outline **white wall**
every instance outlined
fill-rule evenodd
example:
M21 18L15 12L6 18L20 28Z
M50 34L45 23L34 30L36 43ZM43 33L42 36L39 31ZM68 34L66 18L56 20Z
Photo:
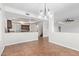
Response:
M59 32L58 26L62 26L56 23L55 25L54 23L54 30L55 32Z
M28 42L31 41L38 40L38 32L28 32L20 33L22 32L18 33L6 33L4 34L4 38L3 38L5 41L5 45L10 45L18 43Z
M37 26L36 23L32 23L31 25L30 23L30 31L33 32L37 32L38 28L37 30Z
M42 22L38 21L40 22L30 24L30 31L33 32L38 32L38 36L40 36L43 32L43 26Z
M38 25L38 31L39 37L42 33L43 35L43 22L39 22Z
M2 39L2 35L3 29L2 31L3 26L2 28L3 19L2 21L3 17L2 12L1 3L0 5L0 17L1 15L0 20L0 42Z
M43 23L43 37L48 37L49 27L49 21L48 20L44 20Z
M60 24L55 24L55 28L54 26L55 30L55 32L59 32L58 27L59 26L61 26L61 32L72 33L79 33L79 22L72 22L70 23L66 23L59 25Z
M51 37L50 35L51 39L49 39L50 42L55 43L62 46L76 50L78 50L79 52L79 34L77 33L61 33L56 32L52 33Z
M71 23L68 23L64 25L61 26L62 32L75 33L79 33L79 22L75 22Z

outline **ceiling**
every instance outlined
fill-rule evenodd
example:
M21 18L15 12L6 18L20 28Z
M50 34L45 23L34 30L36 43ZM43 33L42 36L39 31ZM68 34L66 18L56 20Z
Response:
M48 9L50 9L51 13L54 13L54 17L55 21L64 20L67 18L79 19L79 3L46 3ZM4 3L5 6L9 6L15 8L28 12L33 13L31 14L39 15L41 9L42 11L44 7L44 4L42 3Z
M12 20L14 22L21 22L32 23L36 23L42 21L36 18L30 17L25 16L12 13L8 12L5 12L6 18L7 19Z

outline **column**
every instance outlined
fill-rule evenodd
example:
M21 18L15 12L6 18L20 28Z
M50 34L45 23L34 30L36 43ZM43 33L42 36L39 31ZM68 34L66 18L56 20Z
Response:
M54 13L51 15L50 13L49 18L49 41L52 41L54 38Z
M3 36L4 32L4 19L5 21L4 15L3 6L4 5L0 4L0 56L4 48Z

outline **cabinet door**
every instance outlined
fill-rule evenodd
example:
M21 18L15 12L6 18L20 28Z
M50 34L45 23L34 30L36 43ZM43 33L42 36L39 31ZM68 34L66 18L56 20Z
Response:
M12 27L12 21L11 20L7 20L7 32L10 32L10 30Z
M7 28L10 29L12 28L12 21L11 20L7 20Z
M21 31L23 32L27 32L31 29L29 29L29 25L21 25Z

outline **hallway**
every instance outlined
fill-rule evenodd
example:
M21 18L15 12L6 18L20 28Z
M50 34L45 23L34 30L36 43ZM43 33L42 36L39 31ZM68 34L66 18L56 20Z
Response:
M53 43L48 42L48 38L42 38L44 39L40 38L38 41L34 41L22 43L9 46L6 46L2 54L2 56L79 56L79 52L74 50L70 49L57 45Z

